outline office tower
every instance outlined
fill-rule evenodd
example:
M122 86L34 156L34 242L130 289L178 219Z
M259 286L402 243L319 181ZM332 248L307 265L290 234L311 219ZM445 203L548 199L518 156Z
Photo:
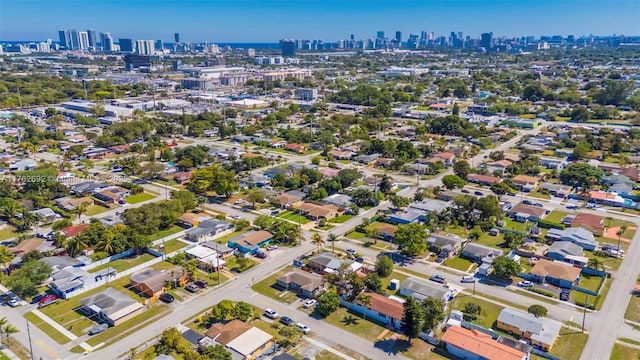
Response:
M492 45L492 33L482 33L481 36L481 47L482 47L488 50Z
M96 48L97 50L97 41L96 32L94 29L90 29L88 30L87 31L88 37L88 41L89 47L95 50Z
M296 55L296 41L294 40L289 40L285 39L280 41L281 52L282 56L287 57L292 57Z
M383 39L385 38L385 34L384 31L377 31L377 35L376 38L379 39Z
M353 40L351 41L355 40L355 38L354 34L351 34L350 36L350 40Z
M129 52L129 53L134 51L134 44L132 39L124 39L120 38L118 43L120 48L120 51L123 52Z
M107 33L100 33L100 44L102 48L103 51L108 52L114 51L113 46L113 40L111 37L110 33L106 32Z
M75 29L71 29L70 31L69 29L70 39L70 50L78 50L80 47L80 43L78 31Z
M398 44L401 44L402 42L402 32L400 31L396 31L395 34L395 39Z
M69 50L71 49L71 45L70 32L67 30L59 30L59 44L66 49Z
M78 32L78 38L79 44L78 49L83 50L88 50L89 48L89 37L87 32Z
M162 40L156 40L155 43L155 49L158 51L164 51L164 45Z
M155 48L153 40L138 40L134 43L136 44L136 48L135 52L140 55L153 55L155 52Z
M176 43L180 43L180 34L178 33L174 33L174 42Z

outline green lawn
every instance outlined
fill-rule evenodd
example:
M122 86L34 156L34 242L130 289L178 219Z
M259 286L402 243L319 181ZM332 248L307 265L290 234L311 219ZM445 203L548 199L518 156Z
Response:
M99 266L90 270L91 274L101 270L108 268L114 269L119 272L121 272L132 267L136 266L151 260L155 258L152 254L145 253L134 258L124 258L115 260Z
M585 345L588 339L588 334L563 327L560 332L560 336L554 345L551 349L550 354L565 360L579 360Z
M238 257L232 256L224 260L226 261L225 266L225 268L233 272L235 272L240 273L249 269L257 264L253 259L249 258L247 258L247 262L245 266L241 267L238 262L237 258Z
M279 288L275 286L277 278L285 274L293 269L292 267L288 266L274 274L261 281L257 283L253 284L252 289L257 292L261 294L283 303L290 304L297 300L298 296L294 293L289 291L284 291Z
M598 291L599 288L604 278L597 276L581 275L580 280L579 286L586 289L594 291Z
M345 236L348 238L354 240L366 238L368 236L365 234L360 232L354 231Z
M307 224L309 221L306 217L299 214L294 213L288 210L278 213L277 217L280 218L291 221L292 222L299 223L302 225Z
M168 312L170 308L166 305L157 305L143 310L140 314L114 327L109 328L101 333L91 337L86 341L90 346L95 346L105 341L105 346L118 341L118 340L123 338L143 327L147 325L147 322L151 319Z
M322 350L321 352L315 355L315 360L342 360L342 357L336 355L326 350Z
M504 241L504 235L501 231L497 236L492 236L487 232L483 232L479 239L474 241L476 243L488 246L499 248L502 243L503 245Z
M104 212L110 210L110 208L100 205L95 204L95 205L90 206L87 210L83 215L91 217L92 216L94 216Z
M359 314L354 313L343 307L341 307L323 320L335 326L351 332L372 342L377 341L377 337L384 331L384 327L373 322L362 318Z
M331 219L330 222L335 223L343 223L354 217L354 215L350 214L347 214Z
M136 354L134 358L136 360L154 359L161 354L157 354L153 345L143 351ZM182 346L186 349L190 349L193 345L184 338L180 338L178 342L180 342L178 346ZM178 353L174 351L168 354L175 359L184 359L183 353Z
M381 281L383 286L383 290L388 294L393 295L399 295L399 288L395 290L390 290L389 287L391 280L396 279L400 281L400 284L410 276L393 271L391 275L385 278L382 278Z
M467 272L474 263L466 259L456 256L457 257L450 258L446 260L445 259L444 265L463 271Z
M165 241L164 244L160 244L159 246L153 248L159 251L163 250L162 249L162 245L164 245L164 251L168 254L185 247L189 245L177 239L172 239L174 240Z
M611 354L610 360L621 360L640 359L640 349L633 347L624 345L616 342L614 346L613 350Z
M18 235L16 232L14 227L10 225L7 225L5 229L0 230L0 240L4 240L12 238Z
M556 223L562 223L562 219L568 215L570 213L556 210L554 210L544 218L547 221L555 222Z
M177 233L181 231L186 230L180 226L174 225L169 228L158 232L149 236L150 241L154 241L163 238Z
M155 198L155 196L151 194L143 192L143 193L138 194L129 196L125 198L125 201L130 204L135 204L153 199Z
M492 328L500 313L504 307L472 296L459 294L450 304L453 309L462 311L467 303L474 303L481 306L481 313L476 320L472 321L473 323L489 329Z
M532 197L543 199L549 199L552 197L548 194L546 194L536 191L535 191L528 193L527 196Z
M503 218L503 220L506 223L504 228L511 230L518 231L523 233L527 231L527 227L526 223L516 222L509 218ZM534 224L529 223L529 228L533 227Z
M29 312L24 314L24 317L30 322L44 332L50 337L54 340L60 344L66 344L72 340L68 338L63 334L47 323L39 317L31 312Z
M634 294L631 298L625 313L625 319L627 319L636 322L640 322L640 296Z
M9 357L2 352L0 350L0 360L12 360ZM319 358L322 359L328 360L335 359L342 359L339 357L330 358L324 357L326 358ZM334 354L328 353L332 355ZM317 355L316 358L317 359L318 359Z

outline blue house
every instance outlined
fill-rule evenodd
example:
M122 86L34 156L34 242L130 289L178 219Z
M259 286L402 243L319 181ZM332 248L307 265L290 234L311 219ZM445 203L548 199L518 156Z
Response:
M407 211L397 212L389 216L389 221L396 224L407 224L415 222L425 221L427 216L427 212L415 209L410 209Z
M270 232L264 231L252 231L234 238L228 241L227 245L231 248L236 249L240 252L244 254L253 254L257 253L259 249L263 246L268 245L271 240L273 236Z

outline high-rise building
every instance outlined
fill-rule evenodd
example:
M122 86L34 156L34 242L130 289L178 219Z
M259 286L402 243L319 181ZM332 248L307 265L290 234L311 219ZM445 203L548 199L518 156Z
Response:
M384 39L385 37L385 32L383 31L377 31L377 34L376 39Z
M162 40L156 40L155 43L155 50L160 51L164 51L164 45Z
M81 50L88 50L89 48L89 37L87 32L81 31L82 32L78 32L79 45L78 49Z
M110 33L106 32L107 33L100 33L100 44L102 48L103 51L108 52L114 51L113 46L113 40L111 37Z
M134 43L136 44L136 48L135 52L140 55L153 55L155 52L155 48L154 41L152 40L138 40Z
M491 33L482 33L481 36L481 47L486 48L484 49L489 50L491 48L492 44L492 38L493 34Z
M180 35L179 33L175 33L174 36L174 42L176 43L180 43Z
M78 31L75 29L71 29L70 31L69 29L70 39L70 50L78 50L80 47L80 41Z
M287 57L292 57L296 56L296 41L294 40L289 40L285 39L280 41L281 52L282 56Z
M69 30L60 30L58 31L59 35L59 43L61 47L63 47L68 50L71 50L71 43L70 34Z
M396 31L395 34L395 39L399 46L402 42L402 32L400 31Z
M132 39L124 39L120 38L118 43L120 48L120 51L123 52L130 52L128 53L134 52L134 43Z
M87 29L89 47L95 50L96 48L97 50L97 43L96 30L92 29L89 29L88 31Z

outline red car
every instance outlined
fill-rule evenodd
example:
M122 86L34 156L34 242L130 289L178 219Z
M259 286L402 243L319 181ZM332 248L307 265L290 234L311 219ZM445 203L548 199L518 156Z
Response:
M44 307L56 302L58 299L57 295L49 294L45 296L38 301L38 306L40 307Z

